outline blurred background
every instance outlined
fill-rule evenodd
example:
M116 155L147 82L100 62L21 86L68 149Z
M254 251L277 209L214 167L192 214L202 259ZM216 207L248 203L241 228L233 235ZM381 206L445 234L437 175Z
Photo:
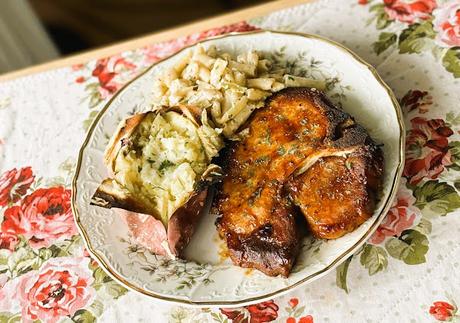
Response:
M269 0L0 0L0 74L5 72L54 59L62 55L67 55L119 41L173 27L190 22L265 2Z

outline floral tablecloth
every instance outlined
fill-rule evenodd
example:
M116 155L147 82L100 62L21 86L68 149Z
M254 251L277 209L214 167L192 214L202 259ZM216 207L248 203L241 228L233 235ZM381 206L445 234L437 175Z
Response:
M78 65L28 76L0 84L0 322L188 322L398 322L427 322L459 319L455 302L460 300L460 0L318 0L247 21L156 44ZM378 230L362 248L332 273L285 296L255 305L232 309L191 309L154 300L127 290L112 280L88 255L75 226L70 206L70 183L78 150L89 124L108 99L126 82L153 63L186 45L213 35L258 28L316 33L340 42L374 65L399 98L404 111L407 130L405 170L396 201Z

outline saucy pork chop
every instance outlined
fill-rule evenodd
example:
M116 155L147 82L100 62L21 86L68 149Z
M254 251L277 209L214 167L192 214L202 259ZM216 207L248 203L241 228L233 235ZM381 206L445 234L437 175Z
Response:
M288 181L286 185L286 189L290 197L299 208L307 220L310 231L316 238L335 239L355 230L360 225L372 216L380 183L380 177L382 173L382 161L381 154L371 145L364 145L347 156L342 157L336 156L321 158L302 174Z
M313 231L324 232L331 229L321 227L317 229L314 224L329 223L326 218L331 218L334 225L334 233L323 237L337 237L357 227L372 214L374 195L368 193L365 183L368 175L377 178L375 187L379 186L383 161L380 150L372 141L364 129L358 125L348 114L340 110L327 100L321 92L307 88L288 88L275 94L267 100L265 107L253 113L246 125L247 135L244 139L229 146L222 156L222 166L225 174L213 205L219 216L216 223L220 234L226 241L232 261L239 266L254 268L272 276L289 274L299 250L301 235L297 217L302 211ZM317 203L316 209L309 205L310 190L324 190L328 190L322 178L308 177L312 168L327 162L333 164L337 169L334 173L340 183L335 189L360 190L350 186L364 186L361 196L366 195L361 204L355 203L339 215L333 209L325 204L338 203L334 198ZM358 179L354 180L338 179L343 171L339 166L335 166L337 160L345 159L368 146L370 151L375 152L378 165ZM303 180L311 180L311 186L303 185ZM341 220L349 223L340 229ZM321 170L327 174L328 170L323 167ZM363 208L363 212L354 208Z

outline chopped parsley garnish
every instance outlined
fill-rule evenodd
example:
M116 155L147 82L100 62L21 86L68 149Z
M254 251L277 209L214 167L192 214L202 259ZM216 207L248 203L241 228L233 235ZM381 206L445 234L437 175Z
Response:
M289 148L289 149L287 153L291 155L296 155L298 152L298 147L293 147Z
M286 149L282 146L280 146L277 150L278 155L282 156L283 155L286 153Z
M253 183L253 180L252 179L248 179L245 184L247 187L251 187Z
M345 165L347 169L347 170L351 170L353 166L352 162L351 162L348 160L345 161Z
M262 142L266 144L271 144L271 130L269 129L267 129L265 135L265 137L264 137Z
M259 198L261 196L262 188L263 187L258 187L251 195L249 199L248 198L248 203L251 207L254 203L255 199Z
M257 188L256 190L253 194L253 196L258 198L259 197L260 197L262 189L262 187Z
M170 167L175 166L175 164L168 160L163 160L165 161L162 161L158 169L158 171L162 174L164 174L165 170Z
M167 190L160 186L149 184L148 185L154 189L159 189L164 191L168 191Z
M270 159L270 157L268 156L262 156L260 157L255 160L255 164L257 165L261 165L267 163Z
M280 114L281 115L276 115L275 118L277 121L285 121L286 119L286 117L285 116Z

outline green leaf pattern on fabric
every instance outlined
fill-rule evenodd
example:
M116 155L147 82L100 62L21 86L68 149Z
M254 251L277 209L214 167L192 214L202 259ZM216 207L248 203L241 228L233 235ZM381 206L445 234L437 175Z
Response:
M439 61L445 69L455 77L460 79L460 48L454 46L450 43L439 44L435 40L437 36L437 31L433 25L434 17L432 11L425 19L403 20L403 23L398 22L396 29L393 21L386 12L387 6L391 7L395 3L390 1L388 4L382 2L369 6L369 12L374 16L369 20L369 24L375 21L375 28L378 30L384 30L388 28L392 32L381 32L377 40L373 45L374 52L378 55L385 51L397 41L398 43L398 49L400 54L421 54L425 52L431 53L435 59ZM401 9L401 15L405 15L404 11L405 9ZM406 2L402 2L404 6L409 6ZM397 11L398 9L393 8L389 10Z
M77 311L72 318L72 321L78 323L92 323L96 322L96 317L89 311L85 309L81 309Z
M19 249L9 257L7 263L9 276L13 278L24 274L32 270L36 270L41 266L43 262L50 258L50 254L46 252L42 252L41 257L39 253L34 252L30 247L27 247Z
M406 53L417 53L419 54L425 51L432 49L434 45L433 40L436 34L434 32L432 23L429 21L419 24L417 23L409 26L407 29L403 30L399 37L399 51L401 54Z
M379 35L379 39L373 44L373 48L374 52L378 55L380 54L396 43L397 39L397 35L395 33L383 32Z
M415 230L410 229L403 232L400 237L396 238L392 238L387 241L385 245L386 250L388 251L389 255L396 259L402 260L409 265L413 265L420 264L426 262L425 256L428 250L429 246L428 238L423 234Z
M442 61L443 65L446 69L448 71L453 74L455 78L460 78L460 49L456 48L456 49L453 48L448 50L444 56Z
M422 218L418 224L414 228L414 229L423 234L427 236L432 232L432 224L428 219Z
M87 131L91 125L98 114L100 112L97 110L92 110L86 120L84 120L83 125L84 130Z
M447 167L453 169L456 171L460 171L460 141L454 141L449 143L449 150L451 155L452 165L451 165ZM457 119L460 119L460 114L455 118L453 118L453 121L457 121ZM446 119L449 120L449 119L450 118Z
M441 215L445 215L459 208L460 208L460 196L454 187L449 184L445 182L440 182L437 180L431 180L426 182L421 186L416 187L414 191L414 195L417 201L415 205L421 209L428 207L433 211Z
M389 18L388 14L385 12L384 8L385 8L384 4L380 3L381 4L376 4L370 7L370 11L374 13L375 15L374 20L376 21L376 25L377 29L383 29L389 26L392 22Z
M360 262L367 270L368 268L369 275L373 275L387 268L388 264L388 259L387 253L383 247L377 246L369 244L365 244L362 252L360 258Z
M14 314L6 312L0 312L0 322L3 323L18 323L22 321L21 318L21 314L19 313Z
M348 268L352 260L353 256L352 256L347 259L340 265L337 267L336 272L336 285L347 293L349 292L347 284L347 278Z

